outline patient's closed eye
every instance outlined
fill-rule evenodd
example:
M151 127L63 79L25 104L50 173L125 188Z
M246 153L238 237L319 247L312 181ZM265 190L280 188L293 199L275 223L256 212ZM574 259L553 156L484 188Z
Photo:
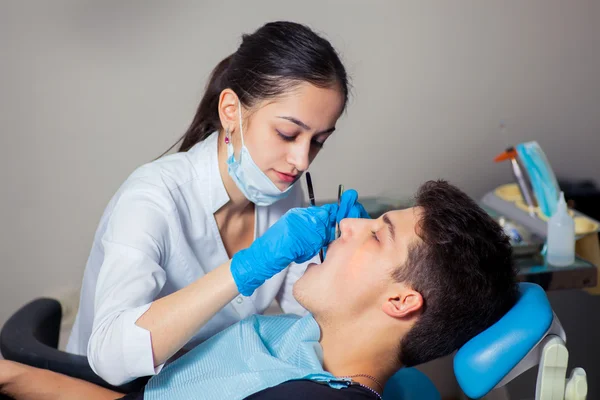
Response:
M374 239L379 242L379 238L377 236L377 232L373 231L371 232Z

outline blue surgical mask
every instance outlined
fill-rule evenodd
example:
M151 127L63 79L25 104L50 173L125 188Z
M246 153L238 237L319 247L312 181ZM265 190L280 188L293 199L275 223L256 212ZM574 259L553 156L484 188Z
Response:
M241 107L240 103L239 110L239 114L241 145L239 160L235 160L233 143L230 139L227 147L228 157L227 161L229 174L240 190L248 200L259 206L268 206L288 196L293 184L288 187L285 191L281 191L261 169L256 165L244 143L242 124Z

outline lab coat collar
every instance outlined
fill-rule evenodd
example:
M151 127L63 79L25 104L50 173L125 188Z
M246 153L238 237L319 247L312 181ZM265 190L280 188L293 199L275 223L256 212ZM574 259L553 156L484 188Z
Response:
M218 131L215 131L203 141L198 143L191 148L188 152L197 174L202 177L206 184L203 185L207 192L208 196L201 196L206 202L206 206L209 210L213 214L228 202L230 199L226 190L220 174L218 160Z

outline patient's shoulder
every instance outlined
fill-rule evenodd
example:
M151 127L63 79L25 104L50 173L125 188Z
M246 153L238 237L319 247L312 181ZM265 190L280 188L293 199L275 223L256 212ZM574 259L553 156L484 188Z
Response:
M343 389L334 389L327 385L308 380L295 380L282 383L282 384L260 391L246 398L246 400L277 400L281 399L294 400L303 400L309 398L332 400L368 400L379 399L376 395L363 387L354 385Z

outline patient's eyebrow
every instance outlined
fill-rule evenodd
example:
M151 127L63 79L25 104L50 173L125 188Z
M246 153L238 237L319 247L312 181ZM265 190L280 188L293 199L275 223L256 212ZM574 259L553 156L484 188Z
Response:
M388 216L385 213L383 216L383 220L386 224L388 227L388 229L393 240L395 241L395 227L392 223Z

